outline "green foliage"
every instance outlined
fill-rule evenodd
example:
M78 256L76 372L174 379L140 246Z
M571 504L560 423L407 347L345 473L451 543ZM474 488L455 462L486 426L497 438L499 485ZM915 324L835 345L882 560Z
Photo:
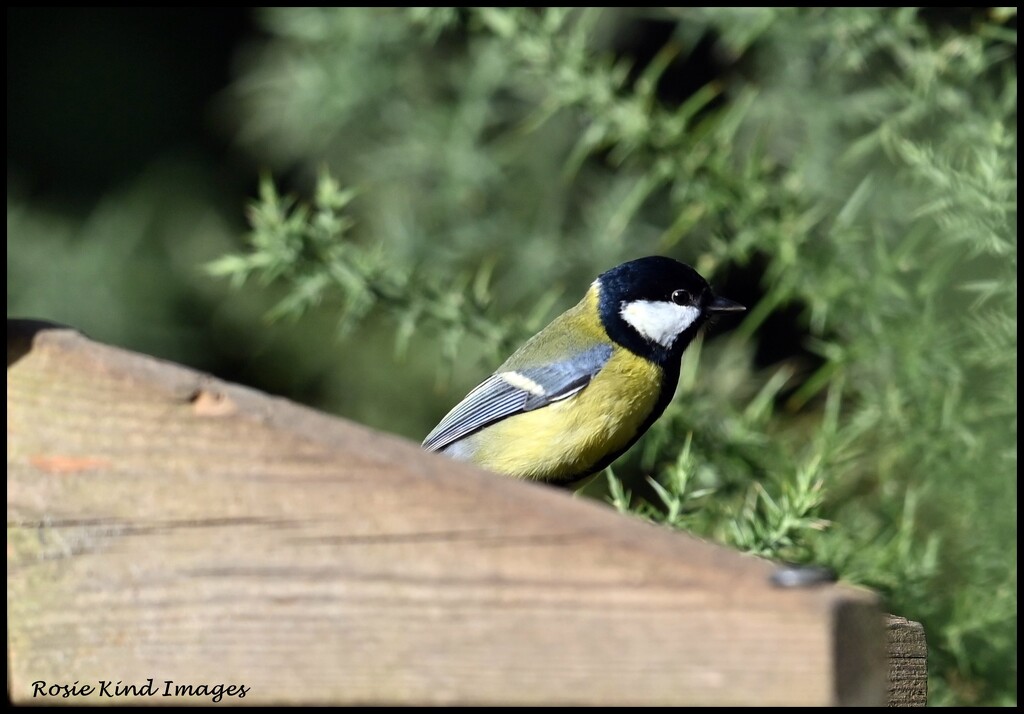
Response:
M203 367L211 346L202 324L174 320L186 304L208 298L223 301L227 288L207 280L195 267L232 247L230 223L212 207L210 197L217 190L195 167L182 162L162 162L147 171L132 184L105 197L82 220L39 206L23 198L16 181L9 184L7 212L8 248L8 316L39 318L70 325L97 339Z
M321 174L311 208L281 197L269 178L261 182L260 199L250 210L251 251L243 255L226 255L206 266L211 275L230 277L237 288L254 275L265 285L277 280L286 282L290 289L268 313L271 318L299 317L330 296L340 307L339 331L345 336L375 308L387 309L396 320L396 347L404 355L415 330L431 324L444 339L444 354L450 363L455 360L460 339L467 335L491 348L493 354L510 345L509 336L523 331L512 319L490 320L485 311L491 300L489 285L493 262L455 283L436 274L421 275L396 266L380 245L366 251L346 238L355 224L345 212L355 193L344 190L326 173ZM545 311L536 311L529 323L534 325L545 315Z
M439 416L510 348L577 295L600 270L637 255L669 252L714 278L744 270L760 297L738 329L689 350L677 398L655 429L591 491L623 510L768 556L830 565L847 580L879 588L894 612L924 622L931 646L932 700L938 703L1016 703L1016 52L1015 9L946 12L905 9L419 10L274 9L263 16L270 36L235 87L241 138L272 165L322 171L311 207L282 198L268 180L251 214L250 249L210 264L215 274L285 286L275 313L296 316L318 307L340 312L344 332L388 315L388 328L422 373L439 364L459 366L433 406ZM666 99L702 40L716 48L714 74L679 100ZM671 30L646 64L622 50L643 19ZM778 345L772 318L786 311L796 314L802 342ZM766 347L782 348L783 358L768 364L757 358Z

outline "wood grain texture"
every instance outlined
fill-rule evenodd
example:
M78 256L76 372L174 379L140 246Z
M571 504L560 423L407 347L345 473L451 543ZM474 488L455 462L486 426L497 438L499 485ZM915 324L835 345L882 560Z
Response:
M224 696L223 704L591 704L752 705L884 704L886 700L885 625L873 594L836 584L788 590L771 586L772 564L617 514L608 507L542 486L507 480L420 450L417 445L161 361L95 343L70 330L8 321L8 633L10 694L16 703L132 702L133 696L34 698L33 682L136 685L134 701L166 704L163 685L246 685L246 697ZM181 701L210 703L202 694Z
M921 624L901 617L890 615L887 621L889 668L889 683L888 706L927 706L927 646L924 630Z

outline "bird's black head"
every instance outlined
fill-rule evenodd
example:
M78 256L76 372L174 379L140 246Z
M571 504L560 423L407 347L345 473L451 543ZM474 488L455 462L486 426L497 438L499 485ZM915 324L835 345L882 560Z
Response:
M597 280L599 287L599 311L605 329L611 338L634 353L663 365L677 364L685 348L714 313L741 311L745 308L731 301L716 297L705 279L691 267L667 257L653 256L624 263L600 275Z

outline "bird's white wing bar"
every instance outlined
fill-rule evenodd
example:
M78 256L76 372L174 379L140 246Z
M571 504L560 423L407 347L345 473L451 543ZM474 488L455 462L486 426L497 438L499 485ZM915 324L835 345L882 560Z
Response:
M438 451L490 424L518 413L540 408L553 402L569 398L583 389L600 370L612 355L611 344L601 344L577 354L570 359L542 366L515 370L506 369L491 376L473 390L447 415L424 440L423 447L429 450Z

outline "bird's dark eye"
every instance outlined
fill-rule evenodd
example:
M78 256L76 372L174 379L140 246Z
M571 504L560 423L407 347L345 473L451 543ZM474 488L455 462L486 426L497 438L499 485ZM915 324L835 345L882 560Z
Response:
M686 305L691 303L692 299L690 293L683 289L676 289L671 295L672 302L678 305Z

